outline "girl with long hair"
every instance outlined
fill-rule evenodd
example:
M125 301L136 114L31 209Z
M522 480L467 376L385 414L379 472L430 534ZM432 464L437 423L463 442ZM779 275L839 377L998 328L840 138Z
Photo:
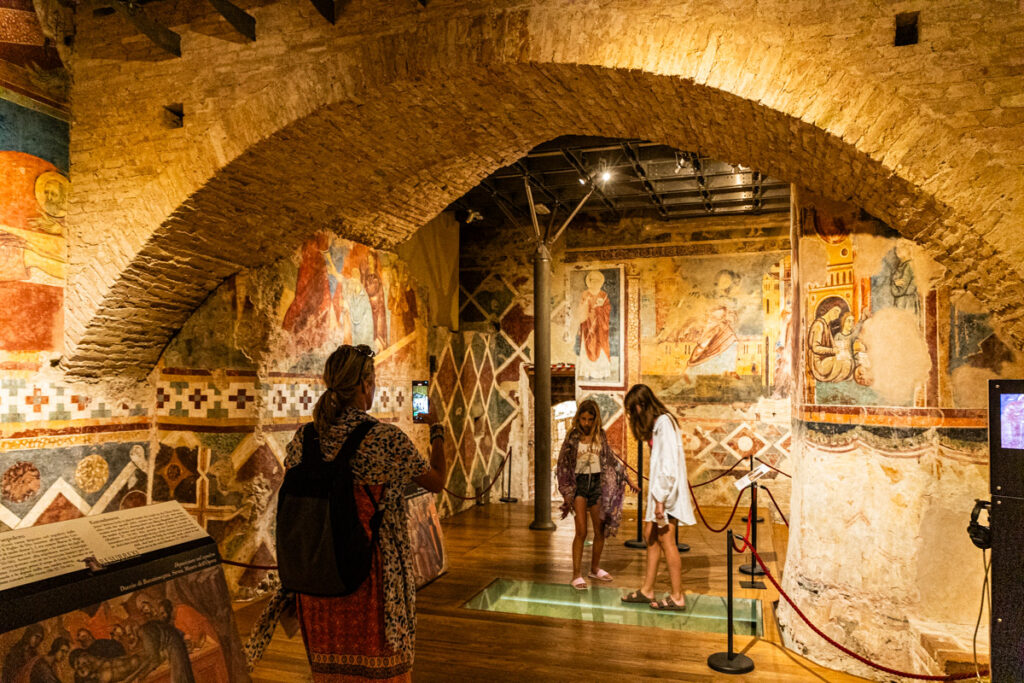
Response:
M573 569L572 586L581 591L588 587L582 568L583 547L588 533L588 515L593 523L594 535L590 568L587 577L598 581L609 582L614 578L599 565L605 539L616 534L621 521L625 484L635 487L627 478L622 464L609 445L602 424L600 409L596 402L588 399L581 403L559 453L556 470L559 491L563 497L561 509L563 519L572 511L575 522L575 534L572 547Z
M675 539L675 531L679 523L692 526L696 522L688 492L687 468L678 425L668 408L647 385L637 384L626 393L625 406L632 432L638 441L648 443L651 449L648 492L644 520L644 538L647 544L645 578L641 587L621 598L625 602L648 603L653 610L685 610L685 595L682 588L681 561ZM654 591L661 555L664 554L669 572L671 593L663 599L656 601Z

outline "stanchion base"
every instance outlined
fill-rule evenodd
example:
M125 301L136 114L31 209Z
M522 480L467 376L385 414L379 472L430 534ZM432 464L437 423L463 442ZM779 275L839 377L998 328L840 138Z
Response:
M636 549L647 549L647 544L643 540L639 539L631 539L624 543L625 547Z
M729 674L743 674L748 673L754 669L754 662L748 657L740 653L733 653L731 657L728 652L717 652L708 657L707 663L710 668L718 672Z
M758 516L756 520L757 523L762 523L765 521L763 517L762 516ZM749 517L745 515L741 519L741 521L746 522L748 521Z
M503 503L514 503L518 502L518 498L514 497L502 497L498 500Z
M742 565L738 568L741 573L753 576L763 576L765 573L763 569L755 562Z
M749 589L762 590L766 590L766 586L763 582L759 581L755 581L740 581L739 584L742 588Z
M677 543L677 548L679 552L687 552L690 550L690 546L688 544L682 543Z
M553 521L542 522L534 521L529 524L529 529L533 530L548 531L552 531L557 528Z

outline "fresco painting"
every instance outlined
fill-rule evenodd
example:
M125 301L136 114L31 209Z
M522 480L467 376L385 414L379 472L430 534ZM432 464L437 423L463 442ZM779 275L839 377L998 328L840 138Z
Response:
M15 352L59 351L61 347L63 291L67 258L64 223L67 212L69 181L52 163L26 153L3 150L0 154L0 294L6 303L5 313L0 325L0 351Z
M370 413L380 420L399 425L426 454L426 427L413 425L409 406L411 381L428 379L426 324L422 300L405 264L396 255L372 249L322 232L297 247L293 257L255 271L243 271L225 281L191 317L165 351L157 385L156 417L160 444L154 458L153 501L178 500L211 535L225 558L262 565L274 564L272 516L267 514L283 474L284 448L297 428L308 419L323 388L321 375L325 359L340 343L365 344L374 349L377 388ZM267 588L266 571L230 569L226 572L235 599L258 598Z
M433 496L422 492L406 498L406 504L413 558L413 567L416 578L417 588L424 586L448 570L448 560L445 550L442 528Z
M175 681L201 681L205 683L235 683L249 680L226 594L220 568L216 566L189 574L24 627L0 635L0 681L13 683L102 681L108 683Z
M942 283L942 267L888 225L849 205L832 202L804 193L800 210L801 258L804 262L803 331L805 343L802 364L803 398L806 404L908 407L984 407L984 381L1018 368L1016 355L998 337L987 312L967 292L950 292Z
M570 270L567 291L570 308L568 338L572 340L576 361L576 379L578 384L590 386L621 386L624 382L624 370L625 360L623 350L624 276L622 267Z
M791 265L787 254L780 253L755 253L692 259L678 257L656 261L640 274L644 289L641 313L644 326L641 345L642 379L670 402L703 402L756 401L760 396L787 396L790 375L787 346L790 306L789 286Z
M804 335L804 381L808 399L818 403L874 405L882 399L872 388L873 376L870 350L862 337L862 331L874 304L885 307L912 308L917 295L912 266L903 247L897 249L893 240L884 259L881 272L868 277L859 276L855 265L857 250L855 245L856 231L870 230L872 226L859 222L856 208L833 205L822 206L811 204L800 209L800 221L804 242L812 242L819 251L824 247L825 273L816 272L808 275L804 317L806 328Z
M294 284L284 295L291 302L285 310L281 325L283 330L291 334L298 354L322 349L326 345L335 346L339 343L364 344L379 352L414 331L419 310L415 294L405 267L391 254L383 254L362 245L337 239L326 233L320 233L302 246Z
M92 514L139 506L147 502L148 470L148 442L131 442L121 443L111 441L102 443L60 448L15 450L5 450L4 463L0 468L0 521L13 528L66 520Z

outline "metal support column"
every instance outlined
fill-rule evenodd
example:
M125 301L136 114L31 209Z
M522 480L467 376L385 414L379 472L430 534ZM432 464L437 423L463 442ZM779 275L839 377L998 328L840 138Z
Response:
M554 530L556 526L551 519L551 399L550 326L551 307L550 284L550 251L545 243L539 242L534 255L534 428L535 478L534 519L529 528L536 530Z

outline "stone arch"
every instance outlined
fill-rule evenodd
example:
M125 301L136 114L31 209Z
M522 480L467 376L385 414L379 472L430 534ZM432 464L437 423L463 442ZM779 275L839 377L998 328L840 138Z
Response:
M1014 176L991 155L968 160L955 154L954 136L942 119L913 106L889 90L825 62L740 33L725 41L725 31L686 34L672 43L672 22L653 22L649 49L611 50L631 37L615 37L602 22L564 7L565 16L537 8L501 14L494 24L466 17L362 42L344 64L335 64L303 84L284 83L289 101L302 101L281 115L256 116L260 99L199 116L207 124L224 126L233 118L250 118L245 149L228 140L219 146L201 140L167 155L170 162L185 163L188 151L204 157L199 171L173 188L163 177L140 188L141 220L109 243L90 229L105 217L81 205L82 235L72 259L72 277L100 276L90 295L71 288L64 369L75 378L144 374L157 360L165 343L213 288L237 269L262 265L287 254L305 236L326 227L368 244L389 245L401 240L492 171L542 141L566 133L637 137L694 149L800 183L822 196L852 201L924 245L948 270L951 281L972 289L1002 320L1010 337L1024 340L1024 317L1016 310L1024 295L1012 245L1000 237L1013 218L1006 191ZM556 42L560 21L577 21L581 34ZM962 191L966 180L984 174L991 181L974 193ZM455 31L468 33L464 41L437 40ZM767 62L746 58L761 49Z

